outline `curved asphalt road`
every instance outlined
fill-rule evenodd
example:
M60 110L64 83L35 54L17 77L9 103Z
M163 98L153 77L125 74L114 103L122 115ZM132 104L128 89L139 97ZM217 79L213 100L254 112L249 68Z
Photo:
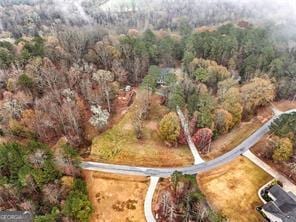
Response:
M296 112L296 108L288 111L280 113L267 122L260 128L235 148L221 156L215 159L205 162L197 164L191 166L170 168L163 168L143 167L139 167L124 165L108 164L104 163L90 162L82 162L80 167L86 170L100 171L114 173L133 175L149 176L162 177L167 177L171 175L174 171L178 171L187 174L195 174L201 172L207 171L220 166L234 159L248 150L259 141L261 137L269 131L269 127L273 121L281 115L285 113L289 113Z

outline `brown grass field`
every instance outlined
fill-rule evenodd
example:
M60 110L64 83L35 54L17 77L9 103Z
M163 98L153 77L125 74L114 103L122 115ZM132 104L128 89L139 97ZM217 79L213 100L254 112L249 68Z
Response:
M152 98L153 102L149 119L144 122L144 138L141 140L137 140L133 131L131 123L132 118L137 106L137 101L129 108L127 113L110 129L95 138L93 142L91 159L107 162L122 164L154 166L173 166L190 165L193 161L190 151L187 146L182 146L175 148L167 148L160 139L157 132L157 125L162 116L169 111L163 106L159 105L157 98ZM260 206L261 202L257 196L257 192L260 187L272 179L270 175L267 174L244 157L240 157L224 166L197 176L197 180L202 191L206 196L209 202L214 209L221 212L228 218L230 222L255 222L263 221L262 216L256 212L256 206ZM91 222L115 222L145 221L143 208L144 200L149 181L146 177L142 177L124 176L112 174L84 171L84 175L87 183L89 195L94 207L94 212L91 218ZM229 133L220 137L212 143L212 151L203 158L212 159L232 149L246 138L262 125L262 119L267 119L271 112L269 107L259 111L257 116L250 121L243 123L234 129ZM296 107L296 102L292 103L284 101L274 103L282 111ZM160 188L167 185L166 180L163 180L158 186L154 198L154 207Z
M243 157L239 157L226 165L208 172L203 173L197 176L197 180L201 190L205 195L208 201L212 206L215 209L219 211L228 218L230 222L258 222L263 221L262 216L256 211L256 207L262 205L262 204L257 194L258 189L272 179L271 176L263 171L247 159Z
M139 90L134 104L129 109L122 119L114 126L98 136L93 140L90 159L105 162L121 164L128 164L130 165L164 167L190 165L193 163L193 158L189 148L185 145L176 147L167 147L159 137L158 132L158 124L161 119L168 111L168 109L160 104L157 96L151 97L151 107L148 119L144 121L143 128L143 138L139 140L136 137L132 124L132 120L135 112L136 112L138 104L144 95Z
M91 217L90 222L145 222L144 211L144 201L146 193L148 187L149 179L145 177L130 176L126 176L114 174L101 173L97 172L88 171L84 171L83 174L85 178L87 185L90 200L91 200L94 210L94 211Z
M233 129L228 133L219 137L219 138L212 142L211 147L211 151L205 155L203 155L203 158L207 160L216 158L231 150L238 145L258 129L262 124L257 118L255 118L250 121L241 123L238 127L236 127Z

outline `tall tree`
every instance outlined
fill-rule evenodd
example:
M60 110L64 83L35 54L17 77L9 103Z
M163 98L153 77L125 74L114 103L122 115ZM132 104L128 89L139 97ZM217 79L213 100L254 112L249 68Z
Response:
M168 106L170 109L175 110L178 105L181 109L182 108L185 106L185 101L184 94L182 90L179 86L177 86L170 92L168 100Z
M296 112L292 112L294 113L284 114L282 115L271 124L270 128L271 132L280 137L287 137L291 139L295 144L296 140L296 127L295 129L296 123Z
M103 70L99 70L95 73L94 73L92 78L98 83L101 89L101 93L102 91L104 94L105 99L107 102L108 107L108 111L110 114L111 110L110 91L111 90L109 84L110 82L114 81L114 75L109 71Z
M164 141L169 143L170 144L176 144L178 138L180 134L180 124L179 119L176 113L173 112L169 112L171 113L166 114L160 122L159 126L159 130L160 136Z
M275 88L271 81L268 79L258 78L256 77L241 87L241 96L244 109L246 113L252 113L257 107L265 105L273 100L275 96Z
M241 121L243 109L243 107L241 104L240 94L239 89L235 87L231 87L231 88L227 90L225 94L223 92L223 97L221 92L221 97L218 98L222 101L222 107L226 110L232 114L232 126L239 124Z
M217 109L215 113L215 129L221 134L227 133L232 126L233 122L231 113L223 109Z

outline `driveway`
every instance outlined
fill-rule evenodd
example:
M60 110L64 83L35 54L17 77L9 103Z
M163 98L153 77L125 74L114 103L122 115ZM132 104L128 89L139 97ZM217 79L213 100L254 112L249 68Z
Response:
M263 135L269 131L269 127L274 120L284 113L296 112L296 109L292 109L275 116L268 121L240 144L230 151L220 156L215 159L205 162L201 162L197 164L191 166L181 167L163 168L143 167L139 167L124 165L109 164L105 163L92 162L86 161L81 163L81 167L86 170L90 170L107 172L114 173L133 175L150 176L165 177L169 177L174 171L178 171L183 173L192 175L198 173L210 170L220 166L232 160L241 155L247 151L261 139Z

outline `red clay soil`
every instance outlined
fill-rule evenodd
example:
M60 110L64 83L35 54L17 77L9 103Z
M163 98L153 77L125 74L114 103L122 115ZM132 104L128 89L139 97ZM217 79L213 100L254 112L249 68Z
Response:
M132 89L131 91L127 92L126 92L123 90L120 91L119 94L114 101L114 102L112 105L114 113L111 118L108 125L108 128L111 127L120 120L127 111L128 107L133 103L134 98L136 94L136 89Z

